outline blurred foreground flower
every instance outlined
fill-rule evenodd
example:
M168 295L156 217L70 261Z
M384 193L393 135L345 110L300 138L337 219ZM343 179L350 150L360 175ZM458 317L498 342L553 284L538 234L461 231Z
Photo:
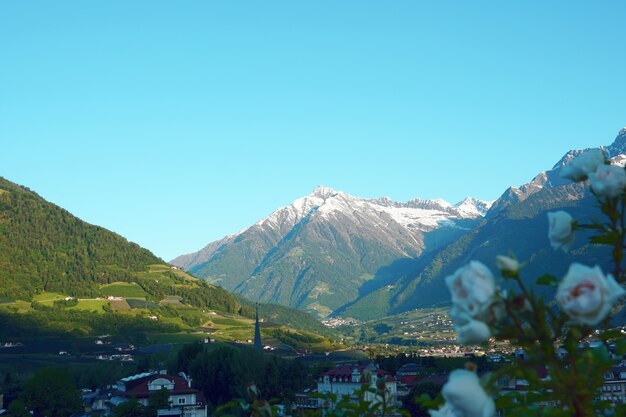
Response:
M479 343L486 340L490 337L489 327L484 323L496 292L495 280L490 270L484 265L477 261L471 261L470 263L460 268L445 279L447 285L452 295L453 307L449 313L455 322L455 327L457 334L458 343Z
M614 304L625 292L609 273L606 277L598 266L591 268L578 263L573 263L558 287L556 299L565 313L577 324L596 325L606 317Z
M566 211L558 211L556 212L551 212L547 213L549 224L549 229L548 236L553 249L561 249L566 252L568 251L574 240L573 224L574 220Z
M496 256L496 265L503 275L506 276L516 275L519 272L520 266L517 260L511 257L500 255Z
M597 195L609 197L613 198L618 196L623 192L626 187L626 172L624 168L614 165L600 165L594 173L590 173L589 177L591 188Z
M604 153L599 149L592 149L583 152L579 155L571 160L568 164L562 167L560 174L561 177L576 181L581 181L586 179L589 175L591 173L595 172L599 165L603 164L605 160Z
M445 400L445 404L438 410L429 410L431 417L491 417L495 415L495 405L493 399L484 391L476 374L470 371L461 369L453 371L450 375L448 382L443 386L442 395Z

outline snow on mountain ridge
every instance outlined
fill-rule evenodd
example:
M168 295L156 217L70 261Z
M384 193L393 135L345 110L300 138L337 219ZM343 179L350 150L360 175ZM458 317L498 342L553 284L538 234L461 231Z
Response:
M311 194L297 199L290 205L278 209L252 226L269 227L276 229L281 226L292 227L306 217L314 214L322 218L329 219L339 215L351 218L357 222L361 221L357 217L368 216L372 218L379 217L383 213L387 214L391 220L410 230L432 230L441 226L454 224L453 220L468 219L473 219L484 216L492 203L468 197L454 206L442 199L421 199L417 198L404 202L396 202L387 197L372 199L359 198L324 186L318 186ZM246 229L238 233L243 233Z
M453 206L462 213L464 213L466 217L480 217L484 216L490 208L494 201L484 201L480 200L470 197L466 197L465 199Z
M593 148L587 148L583 149L574 149L570 150L549 170L541 172L534 177L531 181L518 187L513 186L506 190L494 203L491 211L488 216L494 215L504 208L512 203L523 201L531 195L542 190L544 188L553 188L569 184L572 182L560 176L560 170L574 158L586 151ZM617 136L612 144L608 146L603 146L595 147L604 151L607 157L611 159L611 163L622 166L626 165L626 127L619 131Z

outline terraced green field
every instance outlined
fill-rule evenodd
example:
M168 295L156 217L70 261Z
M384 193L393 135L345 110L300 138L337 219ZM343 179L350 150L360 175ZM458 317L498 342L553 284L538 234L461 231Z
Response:
M113 310L118 311L126 310L130 310L131 308L127 300L121 299L123 300L114 300L110 301L111 306Z
M26 313L32 310L31 304L25 301L19 300L9 300L7 299L0 303L0 310L5 310L9 312L18 313Z
M156 309L160 307L159 304L155 303L151 301L147 301L144 299L139 299L130 298L126 299L127 304L133 309Z
M146 299L147 294L138 283L116 282L100 286L101 298L74 298L66 300L67 294L52 292L43 292L33 297L32 301L18 301L11 299L0 300L0 313L31 313L35 316L45 317L50 328L57 332L69 332L79 337L93 337L95 329L106 328L97 323L100 319L89 318L89 314L94 314L106 321L121 321L136 329L145 329L138 333L143 335L139 343L171 343L176 344L205 339L250 344L254 336L254 319L215 309L193 307L182 303L182 297L177 295L166 296L159 304ZM322 352L344 347L333 344L328 338L286 326L266 321L261 323L262 341L276 348L290 351L305 347ZM183 272L164 267L150 269L145 275L154 275L154 279L170 279L175 287L186 284L180 279L188 276ZM66 315L68 311L85 312L84 316ZM116 334L110 330L104 330L123 340L125 334ZM120 297L116 300L107 300L107 296ZM273 320L273 316L267 313L266 320ZM55 320L59 314L66 319Z
M216 324L225 327L246 327L250 326L250 322L245 322L241 320L239 320L228 318L215 318L211 320L211 321Z
M111 284L101 286L100 289L102 293L105 297L109 296L131 298L145 298L147 294L139 285L135 283L120 282L116 282Z
M62 299L66 296L64 295L59 293L53 292L43 292L34 296L33 297L33 301L38 301L57 300Z
M95 312L102 315L105 311L103 307L109 304L109 300L85 299L80 299L77 305L72 307L67 308L70 310L78 310Z

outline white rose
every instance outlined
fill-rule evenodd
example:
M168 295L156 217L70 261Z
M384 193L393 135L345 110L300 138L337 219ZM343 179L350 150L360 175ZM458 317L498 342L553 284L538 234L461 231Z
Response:
M599 149L591 149L584 152L571 160L567 165L563 166L560 172L560 176L575 181L579 181L583 180L591 173L595 172L599 165L604 164L605 158L604 153Z
M430 411L431 417L450 417L454 416L465 417L493 417L495 414L495 404L492 398L484 391L476 374L466 370L455 370L450 374L448 382L443 386L442 395L446 402L442 408L434 412Z
M520 266L517 260L511 257L500 255L496 256L496 265L501 272L505 275L514 275L519 272Z
M479 320L475 320L464 311L460 311L453 306L451 313L451 316L454 321L454 325L457 336L457 342L463 344L476 344L481 343L487 340L491 337L491 332L489 326L485 323Z
M610 274L605 276L599 266L592 268L578 263L572 263L566 275L560 283L557 290L556 299L565 313L577 324L596 325L606 317L614 304L625 292Z
M451 275L445 278L446 283L452 295L452 301L454 306L459 309L468 313L471 317L475 318L485 310L490 304L495 293L496 289L495 280L490 270L484 265L477 261L471 261L470 263L458 269Z
M607 165L601 164L594 173L590 173L588 174L592 189L597 195L611 197L617 197L623 192L626 186L626 172L624 168L613 165Z
M574 240L573 225L573 219L566 211L548 212L549 229L548 236L553 249L561 249L566 252L568 251Z
M477 261L471 261L470 263L460 268L445 279L447 285L452 295L453 306L450 313L453 320L459 343L470 344L480 343L488 339L491 334L488 325L483 321L493 301L496 290L495 280L490 270L484 265Z

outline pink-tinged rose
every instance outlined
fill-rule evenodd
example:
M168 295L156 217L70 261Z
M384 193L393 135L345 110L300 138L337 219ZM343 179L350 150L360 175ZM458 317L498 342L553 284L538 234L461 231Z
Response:
M460 268L451 275L445 278L446 283L452 295L452 301L454 306L461 310L466 312L472 317L476 317L484 311L489 306L496 291L496 287L495 280L490 270L483 264L477 261L471 261L470 263Z
M496 256L496 265L501 272L505 275L515 275L519 272L520 266L517 260L511 257L500 255Z
M572 217L565 211L559 211L555 212L551 212L547 213L549 225L548 237L553 249L561 249L566 252L567 252L574 241L573 225L574 221Z
M478 344L488 340L491 336L491 332L489 326L482 321L474 319L468 314L453 307L450 314L454 322L454 325L457 336L457 342L463 344Z
M626 172L624 168L613 165L607 165L601 164L594 173L589 173L589 178L592 190L599 196L612 197L617 197L623 192L626 187Z
M450 374L448 382L444 386L442 390L442 395L446 402L443 407L436 411L430 410L431 417L493 417L495 414L495 404L492 398L484 391L476 374L466 370L455 370Z
M575 181L581 181L587 178L589 174L595 172L599 165L604 164L605 160L605 154L599 149L591 149L586 151L585 151L570 161L567 165L563 166L560 172L560 176Z
M574 323L594 326L603 320L609 313L612 307L619 298L626 293L609 273L606 277L598 266L591 268L578 263L572 263L569 268L568 272L560 283L557 290L556 299L562 309L571 319Z

